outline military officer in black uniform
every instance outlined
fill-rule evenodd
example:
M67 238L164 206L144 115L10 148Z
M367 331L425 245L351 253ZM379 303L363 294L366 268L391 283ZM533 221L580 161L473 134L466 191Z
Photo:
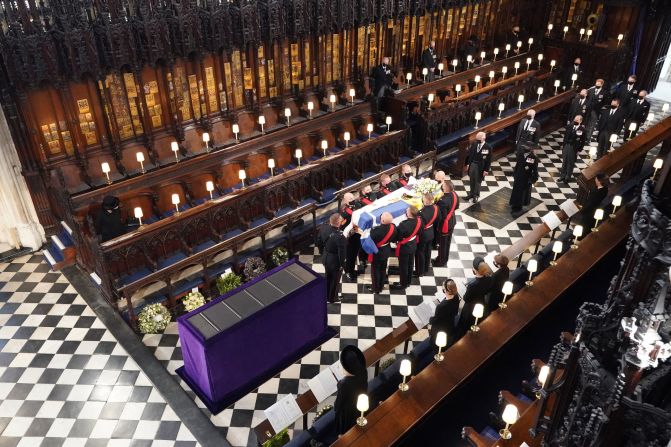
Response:
M598 126L599 133L598 137L597 158L601 158L608 150L610 146L610 138L612 134L619 135L623 125L626 114L625 110L621 107L619 98L613 98L609 109L603 110L599 119Z
M366 288L374 293L380 293L384 287L384 284L388 282L387 275L387 266L388 260L392 253L390 243L396 239L396 227L393 223L393 216L388 212L384 212L380 218L380 225L373 228L370 233L370 237L374 241L378 251L374 254L369 256L369 262L371 262L371 268L372 286Z
M516 133L516 156L517 162L523 156L526 148L529 144L538 145L540 137L541 129L540 123L535 120L535 110L531 109L527 112L527 116L525 119L521 120Z
M435 41L431 41L428 47L422 52L421 59L423 68L428 68L428 73L427 80L430 82L435 79L435 69L437 65L437 55L435 51Z
M376 200L377 196L372 190L372 187L369 185L365 185L362 189L359 194L359 200L361 207L368 205L372 203Z
M404 187L408 185L412 176L412 169L410 165L404 164L401 168L401 172L397 181L392 182L393 188L395 190Z
M588 98L587 99L588 92L585 88L578 93L580 94L572 100L569 108L566 125L570 126L575 116L580 115L585 118L589 116L590 110L590 104Z
M406 215L407 219L400 223L397 228L396 239L396 254L398 258L400 275L400 281L391 285L392 289L405 289L410 285L413 271L414 256L416 251L418 239L420 237L422 228L422 221L419 217L419 212L416 207L410 206L406 211Z
M586 119L587 143L592 142L593 133L602 110L608 105L610 98L608 93L604 87L604 79L597 79L594 86L589 88L587 91L587 98L589 105L589 109L590 113L589 116L582 115Z
M631 103L629 109L629 113L624 126L624 141L627 141L635 136L640 128L645 122L650 111L651 104L646 99L647 91L641 90L636 101ZM636 126L634 131L630 131L630 126L633 122Z
M332 214L327 225L323 225L320 229L317 239L317 246L322 256L322 261L325 267L327 287L327 300L331 303L339 302L338 293L342 270L345 264L346 254L346 246L347 242L340 227L343 220L340 213Z
M537 173L538 159L534 153L533 146L529 146L521 160L517 162L515 169L513 186L509 203L511 207L511 213L515 215L520 213L523 206L529 205L531 197L531 190L532 186L538 179L538 171Z
M393 94L393 90L392 86L393 82L393 74L389 64L390 62L389 57L384 57L381 64L375 67L372 75L374 82L374 87L373 94L379 98L383 97L388 93Z
M469 176L469 193L466 199L472 199L474 204L479 200L480 190L480 185L484 176L488 175L490 167L492 155L491 150L491 146L485 142L486 135L483 131L476 134L476 141L471 144L467 158L466 163Z
M572 178L575 164L578 155L582 150L586 142L586 130L583 124L583 115L575 115L573 123L567 126L565 131L563 144L562 157L562 166L559 172L559 179L565 183L569 183Z
M637 79L636 75L630 75L628 78L626 83L621 83L618 88L616 92L616 96L620 101L620 106L624 109L626 114L630 113L629 112L630 105L638 98L639 88L637 84Z
M439 207L434 202L434 198L432 194L428 193L422 197L424 207L420 211L420 217L422 221L423 228L420 236L415 258L415 276L419 277L427 274L430 265L431 257L431 247L435 236L434 225L437 221L440 215Z
M437 203L440 209L441 213L435 233L435 235L438 239L438 256L432 263L434 267L445 267L449 257L450 248L452 235L456 224L456 211L459 206L459 198L457 194L454 190L454 186L451 180L445 180L442 187L443 195Z

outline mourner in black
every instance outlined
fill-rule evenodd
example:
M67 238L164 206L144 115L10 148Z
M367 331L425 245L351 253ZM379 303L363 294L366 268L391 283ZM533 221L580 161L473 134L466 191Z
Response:
M474 323L474 318L472 314L475 304L479 303L485 305L492 286L491 270L482 257L476 257L473 262L473 272L476 276L468 281L466 290L463 297L464 304L461 310L457 327L457 339L465 334Z
M626 83L622 82L618 87L615 94L620 101L620 107L625 110L625 114L628 114L630 105L638 98L639 88L636 83L637 79L635 74L628 77L628 78Z
M413 270L414 258L417 247L418 239L421 235L423 221L419 217L419 212L413 205L406 209L406 215L407 219L400 223L397 228L396 239L396 254L398 258L400 279L398 283L394 283L391 287L395 289L406 289L411 283Z
M587 121L586 123L587 131L587 143L592 142L593 133L595 129L600 115L603 109L609 105L610 97L607 91L604 87L604 79L597 79L594 86L589 88L587 91L587 97L589 105L589 117L585 117Z
M626 114L624 109L620 105L619 99L613 98L609 109L602 111L598 124L599 133L598 137L597 158L601 158L607 152L610 147L610 138L612 134L619 135L623 125Z
M316 244L322 257L322 261L325 268L327 288L327 298L328 302L333 303L338 302L338 292L343 268L345 264L346 256L346 246L347 242L340 228L343 219L339 213L331 215L328 225L322 225L318 234Z
M434 202L434 198L432 194L424 194L423 199L423 207L420 212L420 217L422 221L423 229L420 236L415 258L416 270L415 275L419 277L427 274L429 269L431 258L431 248L435 236L434 225L437 221L440 215L439 207Z
M509 260L505 255L497 254L494 258L494 263L497 269L492 275L492 286L486 308L488 314L494 311L498 308L498 304L503 301L503 294L502 289L504 284L509 278L510 270L508 266Z
M461 53L461 62L462 70L466 70L469 65L467 61L467 56L471 56L472 61L470 65L472 66L478 55L479 42L477 36L471 35L462 48Z
M126 232L126 225L122 222L119 204L120 202L118 198L114 196L105 196L102 202L101 208L98 212L95 221L95 228L96 232L100 237L102 242L118 237Z
M479 200L480 190L480 185L484 176L488 175L490 167L492 155L492 150L490 145L485 142L486 135L483 131L476 134L476 141L471 144L467 158L466 163L469 176L469 193L466 199L472 199L474 203Z
M359 257L361 252L360 235L356 230L356 228L352 228L345 236L347 239L347 247L345 267L345 275L348 280L352 281L356 281L356 272L355 270L357 257ZM350 225L353 212L360 207L360 202L356 201L352 193L346 193L343 197L340 213L343 219L341 227L343 230Z
M636 101L632 102L629 107L629 112L624 127L624 141L627 141L635 136L640 128L646 122L650 110L651 104L646 100L647 92L646 90L640 90ZM630 127L633 123L635 125L635 129L631 132Z
M368 379L364 355L355 345L348 345L342 351L340 357L340 362L346 375L338 384L334 405L335 423L338 436L344 434L356 424L356 420L360 413L356 407L357 400L359 395L367 393L367 385Z
M584 205L581 209L577 220L583 225L583 237L590 233L595 224L594 214L597 209L601 207L601 204L608 194L609 177L604 173L601 172L596 175L595 180L596 187L590 191Z
M516 135L516 156L517 162L523 156L526 147L530 145L537 146L540 139L541 127L539 122L535 120L535 110L531 109L527 113L527 117L519 123Z
M374 293L381 293L381 292L388 280L387 275L387 268L388 260L392 253L390 243L396 239L396 228L393 222L393 216L388 212L384 212L380 218L381 224L372 229L370 235L378 250L375 254L369 256L369 261L371 265L372 286L368 290Z
M429 334L431 338L431 345L435 347L436 334L439 332L446 332L447 338L448 346L453 344L456 340L456 319L458 314L460 301L456 284L452 279L446 279L443 284L443 291L445 298L439 302L435 309L434 316L430 318L429 323L430 325Z
M393 94L393 90L392 86L393 82L393 74L389 62L389 57L384 57L381 64L375 67L372 75L374 82L374 87L373 94L379 98L388 94Z
M396 189L393 187L395 186L391 179L389 175L386 174L381 176L378 188L377 194L377 198L383 197L389 194Z
M524 46L527 42L526 35L521 29L519 25L514 25L511 29L506 43L511 45L514 54L519 54L520 51L524 51ZM520 41L523 43L522 49L517 49L517 42Z
M530 146L520 161L517 162L515 168L513 186L509 203L513 216L522 210L522 207L530 204L532 186L538 179L538 174L537 169L538 163L538 159L534 152L533 147Z
M586 139L587 135L585 127L582 123L584 116L576 115L571 124L567 125L564 136L562 154L562 166L559 172L559 180L569 184L572 178L576 160L578 155L582 150L586 143Z
M585 88L579 92L579 95L574 98L570 104L566 123L568 127L571 124L576 115L580 115L583 117L588 117L590 112L590 103L588 97L588 92Z
M427 68L428 70L427 81L433 81L435 78L435 71L437 64L437 55L435 49L435 41L431 41L428 47L422 52L421 59L423 68Z
M438 240L438 257L432 261L433 267L445 267L449 257L450 248L452 235L456 224L456 211L459 206L459 199L457 194L454 190L453 184L450 180L446 180L442 185L443 195L437 203L441 211L441 215L437 226L435 227Z
M579 58L575 58L573 64L569 66L564 70L562 84L566 88L571 88L572 84L575 87L579 86L582 80L582 76L583 72L581 68L581 59ZM578 76L575 83L571 80L574 74Z

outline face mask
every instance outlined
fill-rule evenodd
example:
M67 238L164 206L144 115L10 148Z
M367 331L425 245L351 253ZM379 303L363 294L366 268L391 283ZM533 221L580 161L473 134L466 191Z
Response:
M643 100L645 98L643 96L639 96L639 100Z
M629 86L630 85L632 85L636 82L632 81L628 81Z
M527 117L529 120L533 120L533 116L531 115L527 115Z
M617 105L613 105L613 103L610 107L612 108L610 109L617 109L618 106Z
M581 93L580 98L583 99L587 96L586 95L582 95Z
M600 89L602 86L603 85L598 85L598 83L595 87L596 89Z
M580 65L580 63L574 63L574 65L579 67Z
M578 126L579 124L580 126L580 122L576 121L574 121L574 125Z

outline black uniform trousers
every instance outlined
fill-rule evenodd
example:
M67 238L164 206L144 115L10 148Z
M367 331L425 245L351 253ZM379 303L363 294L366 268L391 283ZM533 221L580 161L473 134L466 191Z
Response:
M451 242L453 232L453 228L449 228L448 233L444 234L440 233L438 237L438 255L435 262L435 266L444 267L449 259L449 257Z
M371 270L372 288L374 293L380 293L384 287L384 283L388 282L387 273L388 257L389 259L388 247L384 247L377 253L373 255Z
M399 252L398 259L399 265L400 285L404 288L408 287L411 283L414 264L414 259L417 248L417 244L415 240L412 240L402 246Z
M480 187L482 179L482 174L481 169L479 163L471 163L469 166L469 195L474 198L478 198L480 194Z
M431 260L431 250L433 242L433 239L425 241L420 241L417 245L415 256L416 270L417 275L420 276L427 274L428 272Z
M361 248L361 239L360 234L353 232L347 239L346 257L345 268L345 272L351 275L355 275L355 270L357 257L361 257L361 253L365 254Z

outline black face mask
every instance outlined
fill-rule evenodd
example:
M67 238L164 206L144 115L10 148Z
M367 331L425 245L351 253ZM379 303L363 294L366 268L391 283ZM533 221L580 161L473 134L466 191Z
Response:
M581 100L582 99L585 99L586 97L586 95L580 95Z
M632 81L628 81L629 86L630 85L632 85L636 82Z
M639 96L639 100L644 100L644 97L643 96Z
M582 64L579 63L575 63L573 64L578 67Z
M574 125L579 126L580 124L580 122L576 121L574 121Z
M597 89L599 89L603 86L599 85L595 85L596 90Z
M617 109L618 106L616 105L612 105L610 106L611 108L612 109L614 110Z
M529 115L527 115L527 119L529 120L533 120L533 116Z

